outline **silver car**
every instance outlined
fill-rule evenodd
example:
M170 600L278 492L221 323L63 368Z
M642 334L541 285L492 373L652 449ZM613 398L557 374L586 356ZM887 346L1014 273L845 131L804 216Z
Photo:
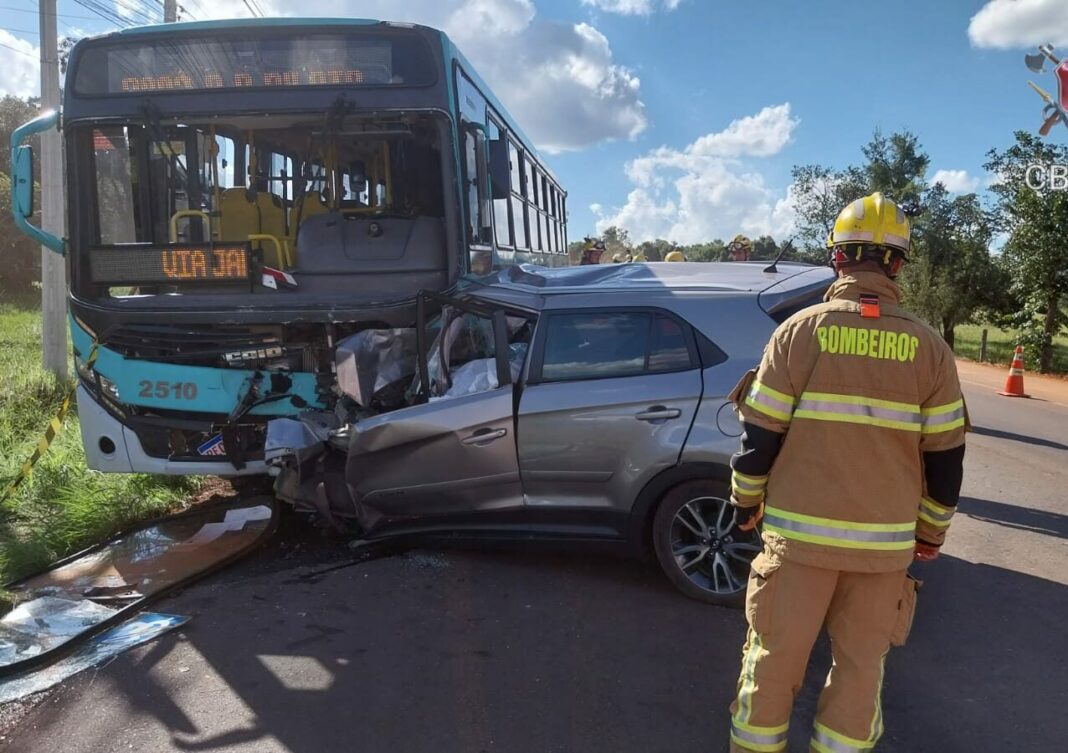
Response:
M584 266L560 269L512 268L461 289L454 297L424 294L418 327L410 330L376 330L339 354L339 381L351 398L346 417L319 421L304 449L268 433L268 454L280 474L276 486L281 497L334 519L354 518L364 538L440 534L610 542L655 556L668 579L686 595L710 603L735 604L743 594L750 561L760 547L758 534L737 531L729 504L729 458L738 447L741 426L727 396L746 371L756 365L775 326L793 312L819 301L834 277L829 269L789 263L668 263ZM410 367L396 368L410 352Z

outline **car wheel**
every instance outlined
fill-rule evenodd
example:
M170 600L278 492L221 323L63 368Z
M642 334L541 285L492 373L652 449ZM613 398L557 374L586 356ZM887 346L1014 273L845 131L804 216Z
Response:
M742 532L733 523L733 509L728 500L729 491L724 483L712 481L691 481L673 488L661 500L654 518L652 536L657 559L667 578L687 596L706 603L727 606L740 606L743 602L751 562L763 546L758 531Z

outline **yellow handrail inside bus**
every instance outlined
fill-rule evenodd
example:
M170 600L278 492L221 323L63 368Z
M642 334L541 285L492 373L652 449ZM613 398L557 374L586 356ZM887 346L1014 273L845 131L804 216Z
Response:
M206 237L210 239L212 235L210 217L206 212L199 210L179 210L172 215L169 225L169 241L172 243L178 243L178 221L183 218L198 218L201 220Z
M289 251L288 242L284 241L273 235L267 234L249 234L247 237L249 241L266 241L274 244L279 269L285 269L293 266L292 260Z
M392 208L393 202L393 191L390 160L390 149L388 141L383 141L383 148L384 171L385 191L385 206Z

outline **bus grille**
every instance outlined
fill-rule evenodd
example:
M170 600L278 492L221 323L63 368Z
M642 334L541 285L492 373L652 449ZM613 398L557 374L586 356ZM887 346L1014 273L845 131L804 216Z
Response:
M101 345L118 352L129 358L176 363L202 364L207 362L237 365L238 361L268 361L282 356L282 341L279 334L271 332L257 332L244 328L212 326L126 325L109 329L101 339Z

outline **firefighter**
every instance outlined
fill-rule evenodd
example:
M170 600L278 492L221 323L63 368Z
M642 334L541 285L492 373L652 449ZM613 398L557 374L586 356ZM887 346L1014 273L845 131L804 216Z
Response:
M731 261L748 261L752 252L752 243L750 239L742 234L738 234L726 247Z
M665 254L664 261L671 262L681 262L686 261L686 257L681 251L677 250L673 250Z
M601 263L601 259L605 251L605 243L601 240L587 237L585 240L586 245L583 250L580 265L595 265Z
M966 415L952 351L936 332L899 306L899 290L893 280L909 257L910 231L906 215L878 192L850 204L839 214L828 242L837 276L822 303L800 311L775 330L758 369L747 374L732 394L745 426L739 451L732 459L732 500L737 527L751 531L762 519L764 547L752 564L746 599L748 629L736 699L732 705L731 751L785 751L793 700L802 683L812 646L824 624L830 636L834 660L819 701L810 750L820 753L870 752L884 731L880 701L885 659L891 645L903 645L911 624L918 583L905 572L913 560L929 561L937 557L958 500L962 477Z

